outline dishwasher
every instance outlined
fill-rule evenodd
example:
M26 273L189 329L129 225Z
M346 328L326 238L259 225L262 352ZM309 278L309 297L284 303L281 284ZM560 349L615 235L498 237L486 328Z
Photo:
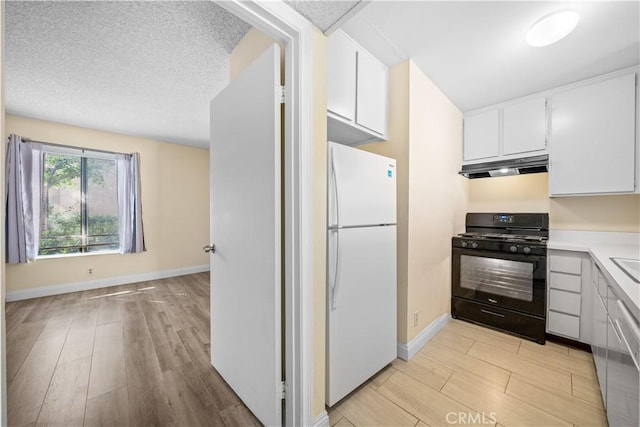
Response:
M614 312L609 312L607 338L607 371L606 388L607 416L610 427L640 426L640 327L637 321L622 301L618 300Z

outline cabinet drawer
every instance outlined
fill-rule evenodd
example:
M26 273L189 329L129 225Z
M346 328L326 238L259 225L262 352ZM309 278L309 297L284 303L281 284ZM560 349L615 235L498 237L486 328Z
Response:
M551 271L581 275L581 258L559 255L554 255L550 257L550 269Z
M548 314L548 330L550 333L554 333L576 339L579 339L580 335L580 321L579 317L551 311Z
M550 275L550 288L558 289L572 292L581 293L581 276L563 273L551 272Z
M576 294L559 290L551 289L549 296L549 309L552 310L574 315L579 316L580 314L581 298L580 294Z

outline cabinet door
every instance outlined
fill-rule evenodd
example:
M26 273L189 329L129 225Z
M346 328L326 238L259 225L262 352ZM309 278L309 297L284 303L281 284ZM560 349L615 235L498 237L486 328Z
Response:
M639 373L630 354L630 350L622 339L621 334L611 318L609 318L607 337L607 375L606 392L607 400L606 404L608 421L610 426L638 426L640 391Z
M350 38L338 30L328 38L328 50L327 69L328 73L327 98L327 109L333 113L351 121L355 121L356 101L356 59L357 45Z
M357 53L357 82L356 123L382 135L386 135L387 123L388 74L386 66L381 63L366 51L360 50Z
M593 315L592 322L592 341L591 345L599 383L603 401L606 406L606 383L607 333L608 325L607 312L597 288L594 286L592 297L592 311Z
M550 178L549 186L551 195L634 192L635 174L635 74L630 74L570 90L554 95L552 99L552 128L550 148Z
M464 161L490 158L498 156L499 152L499 114L498 109L485 112L464 117Z
M503 154L507 155L544 150L546 147L546 101L544 97L523 102L505 106L503 110Z

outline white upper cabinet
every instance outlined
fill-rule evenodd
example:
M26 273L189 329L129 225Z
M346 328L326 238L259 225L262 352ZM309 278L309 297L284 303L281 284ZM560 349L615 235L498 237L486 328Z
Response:
M519 154L543 150L546 150L546 101L544 97L534 99L504 106L503 113L503 155Z
M388 69L370 54L362 49L357 52L357 91L356 114L356 123L369 129L381 135L386 135L387 129L387 104Z
M499 111L497 109L465 117L464 122L464 161L492 158L499 155Z
M633 73L555 93L552 98L549 189L551 196L566 195L620 193L634 192L635 188L636 158L636 88L635 73Z
M474 163L540 155L547 153L546 134L546 101L545 96L501 104L476 112L471 112L465 115L464 122L464 140L463 159L465 163Z
M353 145L386 139L388 110L388 68L343 32L337 30L328 39L328 75L327 88L328 134L329 140L345 144Z
M328 38L327 101L327 109L331 112L347 120L351 121L355 120L356 90L356 66L358 45L351 39L342 32L338 31Z

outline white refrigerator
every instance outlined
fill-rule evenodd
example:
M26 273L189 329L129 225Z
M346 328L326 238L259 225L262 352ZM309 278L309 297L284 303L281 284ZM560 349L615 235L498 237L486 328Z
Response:
M328 165L327 300L327 343L326 404L332 406L397 357L396 201L396 161L392 159L329 141Z

